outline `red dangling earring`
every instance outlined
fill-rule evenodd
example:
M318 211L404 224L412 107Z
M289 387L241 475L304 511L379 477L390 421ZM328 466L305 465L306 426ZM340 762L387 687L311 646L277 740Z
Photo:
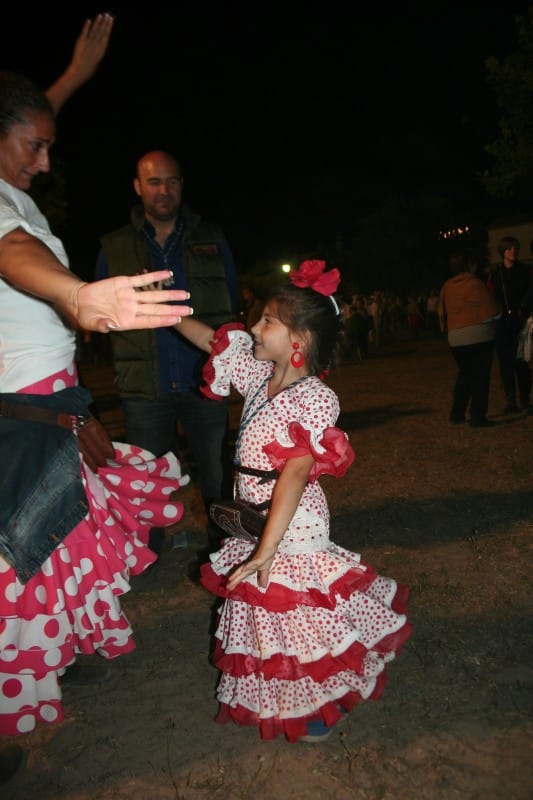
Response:
M300 346L298 342L293 342L292 345L294 351L291 355L290 360L293 367L297 369L303 366L305 361L303 353L299 349Z

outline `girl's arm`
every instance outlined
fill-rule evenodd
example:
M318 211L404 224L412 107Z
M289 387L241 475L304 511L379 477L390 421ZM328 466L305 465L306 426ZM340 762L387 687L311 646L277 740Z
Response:
M314 460L312 455L308 454L304 456L288 459L275 485L265 528L257 548L250 559L235 570L228 579L227 588L231 591L245 578L254 572L258 572L258 585L264 588L268 585L268 578L273 559L279 545L296 511L304 491Z
M180 333L198 348L208 353L211 353L211 342L215 334L214 329L199 320L188 317L183 319L175 326L176 330Z

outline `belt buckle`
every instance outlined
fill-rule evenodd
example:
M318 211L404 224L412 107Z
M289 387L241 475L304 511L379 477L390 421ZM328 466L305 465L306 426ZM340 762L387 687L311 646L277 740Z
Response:
M75 415L73 418L73 431L76 436L78 435L80 430L83 429L88 422L91 416L81 415Z

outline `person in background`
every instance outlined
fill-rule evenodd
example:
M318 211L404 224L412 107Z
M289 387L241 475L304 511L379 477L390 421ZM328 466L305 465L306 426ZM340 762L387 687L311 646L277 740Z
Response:
M369 334L373 326L373 321L367 310L364 297L356 295L353 299L353 311L355 318L355 323L356 334L355 338L356 344L356 352L359 360L367 360L369 356Z
M439 314L441 329L447 335L451 353L457 364L458 370L453 391L453 400L449 420L453 424L466 423L466 412L470 405L470 426L475 427L492 427L495 423L487 418L491 370L494 350L495 330L499 313L499 307L483 282L476 274L476 262L463 252L452 254L450 261L452 277L445 282L440 291Z
M501 380L506 399L502 414L532 414L531 397L532 375L529 364L517 356L518 338L526 319L533 309L531 303L531 288L533 281L533 271L531 266L519 261L520 243L514 236L504 236L500 242L497 250L503 261L489 274L487 283L489 290L499 304L502 312L496 327L496 351L500 368ZM517 391L520 405L517 404Z
M112 333L111 340L116 384L123 405L127 441L158 454L171 450L179 454L178 428L180 424L196 466L203 500L207 513L212 500L224 496L224 478L230 482L230 467L226 444L228 421L228 401L207 400L199 391L204 354L172 328L149 331ZM139 158L133 185L140 202L132 210L129 224L102 237L94 276L100 279L109 275L141 273L156 268L171 268L174 279L167 285L189 290L195 314L209 325L218 325L233 320L236 306L236 270L227 241L219 228L203 219L182 201L183 177L181 166L173 155L156 149ZM208 549L219 544L219 531L208 521ZM162 531L152 531L152 545L157 552L162 546Z
M372 317L367 313L362 297L354 297L352 304L348 306L349 310L348 314L343 320L343 328L340 348L342 361L346 363L352 362L356 359L360 361L369 359L369 331L372 329L373 323Z
M370 297L367 306L367 310L372 320L372 327L369 334L369 338L375 348L379 349L382 344L382 321L383 299L381 293L376 291Z
M426 300L426 317L425 322L426 328L434 338L439 338L441 333L438 309L439 305L439 293L436 289L431 289Z
M413 295L408 295L406 307L408 329L413 340L417 340L419 337L423 322L423 317L420 308L419 300Z
M196 320L183 319L178 327L211 357L204 371L208 393L227 395L232 384L245 399L235 448L236 497L264 510L266 524L258 543L227 537L219 551L202 568L202 585L224 600L219 615L214 661L222 672L216 693L221 707L216 721L256 727L264 740L284 735L288 741L320 742L359 701L379 696L386 682L386 664L393 659L409 636L412 628L406 617L408 589L362 564L359 555L332 543L329 534L329 508L318 478L323 475L342 477L355 459L347 435L336 426L339 413L339 398L321 379L331 363L340 332L339 308L333 296L340 279L338 270L325 271L325 261L307 261L289 275L291 283L271 292L251 336L237 323L214 330Z
M263 302L257 295L255 291L251 286L248 285L243 287L242 291L242 295L244 303L244 322L245 326L248 331L254 326L261 316L263 306Z

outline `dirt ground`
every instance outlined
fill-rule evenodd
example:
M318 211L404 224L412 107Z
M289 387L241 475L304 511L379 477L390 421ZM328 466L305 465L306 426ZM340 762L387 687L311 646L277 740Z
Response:
M26 763L15 779L0 788L0 797L10 800L163 800L323 800L530 800L533 796L533 638L532 607L533 477L531 469L533 418L498 418L504 400L494 366L489 414L500 423L489 430L450 425L447 421L454 366L445 341L426 338L387 345L366 362L341 365L332 370L329 381L339 394L343 410L339 423L349 434L358 458L344 479L323 481L332 512L332 539L359 553L380 572L406 583L411 589L410 616L415 631L398 660L390 665L388 686L380 700L362 704L321 744L261 742L255 729L215 725L217 672L208 659L214 598L186 576L196 545L174 550L172 531L158 567L148 575L136 577L122 603L136 633L137 651L112 663L108 680L93 688L64 688L66 720L16 739L26 750ZM187 511L177 530L193 530L198 547L205 543L200 498L194 484L180 492ZM110 425L120 426L100 370L88 365L84 376L100 400ZM236 425L240 405L231 405L232 427Z

